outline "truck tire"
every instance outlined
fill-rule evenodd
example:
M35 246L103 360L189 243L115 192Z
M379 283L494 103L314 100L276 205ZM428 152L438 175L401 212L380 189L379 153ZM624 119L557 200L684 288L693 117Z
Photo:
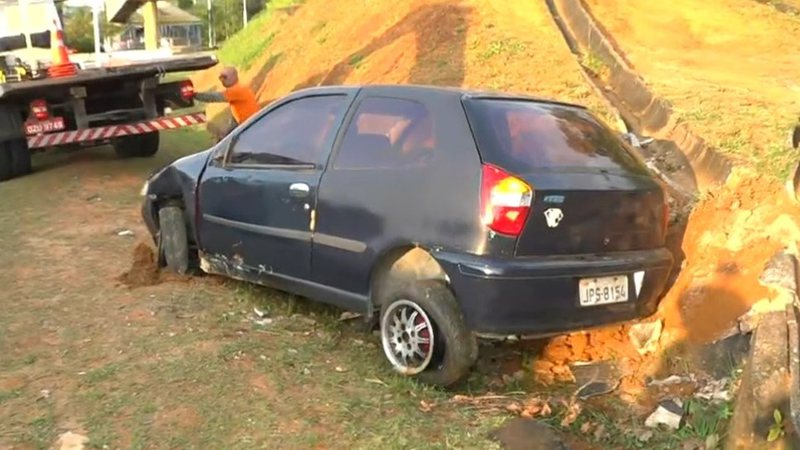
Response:
M159 220L159 251L166 263L167 268L172 271L179 274L187 274L189 270L189 247L185 222L182 209L177 206L165 206L160 209L158 214Z
M14 176L13 167L12 156L10 150L5 142L0 142L0 181L5 181L10 179Z
M12 172L12 177L22 176L31 173L32 169L31 154L28 148L26 140L22 139L11 141L5 143L8 152L10 153Z
M160 141L158 132L150 133L130 136L119 139L113 145L117 155L124 158L137 157L150 157L156 154L159 148Z

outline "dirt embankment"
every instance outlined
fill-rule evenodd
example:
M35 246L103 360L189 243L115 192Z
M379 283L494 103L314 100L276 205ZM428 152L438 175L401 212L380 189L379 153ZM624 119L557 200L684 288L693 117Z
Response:
M578 67L553 24L544 3L519 0L465 0L457 2L438 0L409 0L401 2L382 0L358 3L309 0L291 14L277 13L259 29L243 30L254 39L271 39L252 66L243 71L242 79L252 87L261 102L267 102L297 89L319 85L376 83L400 83L457 86L504 90L577 102L605 115L603 103L583 81ZM210 89L218 85L215 68L194 78L198 90ZM222 107L211 107L211 116L219 114Z
M391 4L387 1L361 2L355 15L350 3L309 0L291 14L278 15L261 29L250 31L256 36L271 36L261 56L242 75L264 102L300 88L322 84L405 83L450 85L507 90L580 102L608 118L602 102L585 82L543 3L522 1L466 0L457 3L433 0L415 0ZM717 146L740 155L752 144L754 156L764 157L764 151L776 148L780 121L789 109L783 103L777 116L764 123L764 109L786 98L787 86L792 89L785 53L771 66L759 63L742 65L742 61L765 61L781 50L764 47L762 37L785 32L794 33L799 27L754 5L758 26L739 26L741 13L726 9L694 14L695 2L683 1L667 6L647 5L660 13L646 16L620 1L593 0L588 2L596 15L658 94L674 102L681 119L699 125L697 131ZM673 228L670 244L682 268L664 298L657 317L664 322L662 350L677 342L706 343L722 335L757 302L774 296L758 283L758 277L770 256L784 244L800 239L798 209L788 201L775 177L735 170L726 185L701 195L690 215L681 216ZM570 361L615 358L623 355L633 361L641 361L627 338L627 325L553 340L541 359L551 373ZM210 89L217 81L212 70L195 79L199 89ZM782 73L778 83L770 83L762 99L752 96L775 71ZM690 25L677 30L661 18L677 16ZM780 48L794 48L799 39L781 36ZM760 164L774 168L786 161L782 153L777 163ZM143 272L145 282L156 279L151 271ZM743 2L747 0L715 0L715 4ZM787 25L770 32L773 21ZM730 26L723 19L732 17L739 21ZM617 3L626 13L614 13Z
M787 145L789 133L800 111L800 68L795 57L800 51L800 19L775 10L772 6L751 0L674 0L667 2L635 2L624 0L585 0L593 15L607 31L637 71L657 94L672 103L674 111L712 146L751 163L763 174L782 174L788 165L796 160L796 154Z

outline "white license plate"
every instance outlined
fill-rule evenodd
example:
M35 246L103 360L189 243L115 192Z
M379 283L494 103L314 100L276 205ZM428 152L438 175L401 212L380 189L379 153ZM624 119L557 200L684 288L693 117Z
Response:
M582 279L579 281L579 297L581 306L592 306L624 302L628 300L628 277L623 274L618 276Z
M54 117L54 118L36 122L29 122L25 124L26 132L27 135L34 135L56 131L61 131L65 129L65 123L63 117Z

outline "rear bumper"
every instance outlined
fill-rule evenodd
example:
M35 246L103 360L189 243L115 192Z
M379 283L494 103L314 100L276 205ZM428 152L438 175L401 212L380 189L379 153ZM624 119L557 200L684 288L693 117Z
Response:
M646 317L654 313L673 264L673 257L667 249L658 249L598 256L594 255L562 257L517 258L509 259L441 252L433 253L450 278L450 282L468 325L475 332L497 334L554 334L589 328ZM622 303L585 307L579 305L578 283L581 278L585 278L626 274L629 281L629 301ZM644 272L641 282L637 284L634 276L635 272Z
M184 127L199 125L206 122L206 117L204 113L194 113L175 116L166 116L155 119L133 123L102 126L90 128L31 136L27 136L28 148L33 149L52 147L61 145L84 144L102 142L134 135L154 133Z

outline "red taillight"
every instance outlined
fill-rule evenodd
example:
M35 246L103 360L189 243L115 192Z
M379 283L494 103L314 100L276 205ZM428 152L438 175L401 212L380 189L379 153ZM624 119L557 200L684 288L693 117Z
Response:
M194 87L192 82L187 80L181 84L180 89L180 94L182 99L186 101L190 101L194 98L195 92Z
M484 165L482 171L481 194L481 218L483 223L496 233L517 236L521 233L529 213L534 191L528 184L496 167L489 165Z
M44 100L38 99L40 100L35 100L30 103L31 112L37 120L41 121L49 119L49 113L47 105Z

